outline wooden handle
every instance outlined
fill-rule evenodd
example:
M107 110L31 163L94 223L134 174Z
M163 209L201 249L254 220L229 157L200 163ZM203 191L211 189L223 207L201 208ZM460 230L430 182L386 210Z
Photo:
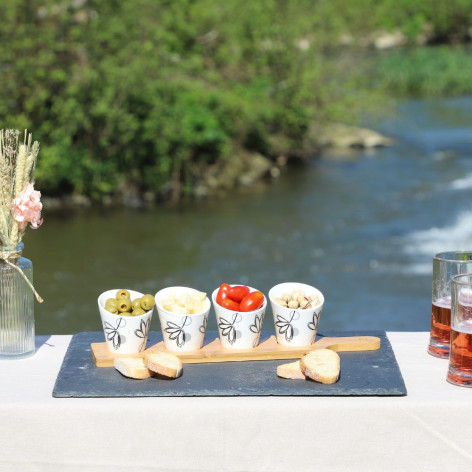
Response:
M223 348L218 337L198 351L178 352L171 352L178 356L183 363L201 363L234 362L261 360L298 359L310 350L326 348L339 352L344 351L366 351L379 349L381 343L380 338L371 336L331 337L325 337L317 341L313 345L300 347L289 347L278 345L275 336L272 336L251 350L236 350ZM115 354L110 353L104 343L91 343L92 356L97 367L113 367ZM164 343L159 342L136 356L143 356L145 351L166 351Z
M381 343L380 338L372 336L354 336L350 337L323 337L314 344L315 349L327 348L337 352L352 351L379 350Z

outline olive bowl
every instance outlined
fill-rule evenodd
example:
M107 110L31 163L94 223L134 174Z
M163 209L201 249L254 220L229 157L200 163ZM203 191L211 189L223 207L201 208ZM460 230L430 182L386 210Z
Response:
M116 355L133 355L145 350L153 313L154 307L143 314L137 316L125 315L122 313L115 314L105 309L106 300L110 298L115 298L119 289L113 289L103 292L98 298L98 305L104 332L106 344L109 351ZM128 290L131 301L144 296L142 293L132 290Z

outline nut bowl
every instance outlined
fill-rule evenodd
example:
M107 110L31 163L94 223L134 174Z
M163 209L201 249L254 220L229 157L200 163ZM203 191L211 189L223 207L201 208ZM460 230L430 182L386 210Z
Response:
M287 282L276 285L270 290L268 295L270 300L274 319L276 337L278 344L286 346L309 346L315 342L320 317L324 303L324 297L321 291L314 287L306 284L295 282ZM311 301L303 308L298 307L282 306L279 301L285 296L291 294L296 291L303 291L307 298L311 296L315 299Z

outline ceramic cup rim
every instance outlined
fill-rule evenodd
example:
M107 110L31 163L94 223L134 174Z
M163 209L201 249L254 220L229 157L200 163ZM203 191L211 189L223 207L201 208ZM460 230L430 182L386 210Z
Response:
M217 310L224 310L229 313L239 313L239 311L231 310L220 305L216 301L216 296L220 288L221 287L217 287L212 293L212 299L214 306L219 308ZM241 312L247 315L253 314L262 310L266 308L267 304L267 298L261 290L261 292L264 298L263 304L258 308L254 310L246 312ZM250 293L260 290L246 285L250 289ZM227 284L232 287L237 286L242 286L242 284ZM215 311L218 317L218 315L216 308Z
M282 309L286 309L293 310L289 308L280 305L274 300L277 291L277 296L281 296L284 292L280 288L284 286L290 286L288 285L298 286L306 292L309 290L314 292L318 297L319 301L316 305L309 308L297 308L298 311L307 312L311 311L315 311L319 308L323 306L325 301L323 293L317 288L308 284L303 283L299 282L283 282L272 287L269 291L268 295L271 303Z
M131 315L125 315L121 313L114 314L105 309L105 306L104 306L106 299L114 297L109 295L113 295L112 292L114 292L116 298L116 292L123 289L111 289L101 293L97 300L99 307L104 310L106 314L109 314L115 316L122 316L129 317ZM144 296L144 294L135 290L131 289L127 289L130 295L131 300ZM136 320L147 317L150 314L152 314L154 307L149 310L144 313L144 314L131 317Z
M162 297L162 294L166 292L171 292L172 290L176 292L180 290L185 293L191 291L200 291L191 287L177 286L170 286L162 289L157 292L154 297L157 311L165 314L170 317L180 318L183 316L197 317L207 314L211 308L211 302L206 294L205 300L206 308L198 313L188 314L182 314L171 312L165 309L160 302L160 297Z

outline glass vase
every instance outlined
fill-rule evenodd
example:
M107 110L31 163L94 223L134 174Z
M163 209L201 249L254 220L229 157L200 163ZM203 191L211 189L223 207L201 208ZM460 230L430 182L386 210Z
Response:
M0 246L0 359L14 359L26 357L33 355L35 350L34 305L34 294L21 274L12 264L20 268L28 279L33 283L33 265L31 261L21 256L24 243L20 243L16 248L4 246Z

